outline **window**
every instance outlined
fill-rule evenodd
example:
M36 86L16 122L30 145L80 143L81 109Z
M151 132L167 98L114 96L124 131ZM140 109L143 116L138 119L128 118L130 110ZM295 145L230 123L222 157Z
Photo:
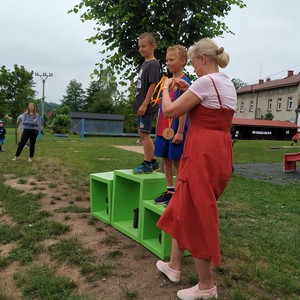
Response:
M295 92L295 88L293 87L289 87L288 89L288 93L292 93Z
M251 112L253 112L254 108L254 101L250 101L250 105L249 110Z
M282 100L283 99L279 98L277 100L277 111L281 111L282 109Z
M244 110L244 102L241 102L240 108L240 112L243 112Z
M268 111L272 111L272 99L269 99L268 101L268 105L267 109Z
M287 106L287 110L292 110L292 103L293 105L292 97L288 97Z

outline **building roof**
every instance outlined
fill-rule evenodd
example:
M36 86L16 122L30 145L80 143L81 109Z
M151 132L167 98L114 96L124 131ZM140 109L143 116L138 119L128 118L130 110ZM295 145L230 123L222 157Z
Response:
M239 125L255 127L277 127L291 129L297 129L298 127L297 125L289 121L279 121L267 120L247 119L237 118L233 118L232 125L234 126Z
M241 94L253 92L257 92L270 89L279 88L296 85L300 83L300 74L296 74L298 75L292 75L285 77L287 78L272 80L269 78L265 81L261 80L260 83L245 86L237 90L237 94Z
M104 114L94 113L76 112L72 112L71 111L70 116L72 119L85 119L104 120L119 120L123 121L124 120L124 116L123 115L115 114Z

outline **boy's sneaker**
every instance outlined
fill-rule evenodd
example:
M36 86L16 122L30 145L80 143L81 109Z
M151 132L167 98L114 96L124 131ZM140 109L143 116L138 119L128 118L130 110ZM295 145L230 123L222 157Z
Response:
M175 192L172 192L168 190L164 192L157 197L154 201L154 203L160 205L164 205L164 204L169 202L172 197L174 193Z
M156 162L152 162L152 165L153 171L158 171L160 169L159 162L155 161Z
M171 198L164 203L164 207L167 207L170 202L172 198Z
M133 174L149 174L153 172L153 168L151 163L148 163L142 162L139 166L133 169Z

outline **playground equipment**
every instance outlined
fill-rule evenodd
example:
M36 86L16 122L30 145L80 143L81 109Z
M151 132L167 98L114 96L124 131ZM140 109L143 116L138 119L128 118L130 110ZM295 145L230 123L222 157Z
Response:
M288 153L284 154L284 164L283 171L285 172L289 172L296 171L296 162L299 161L300 161L300 152L296 153Z
M148 174L137 175L132 173L132 170L116 170L111 172L107 172L90 174L90 192L91 214L102 221L112 226L135 241L139 243L163 260L169 257L171 253L171 237L157 227L156 224L166 207L154 204L154 200L160 192L166 189L165 175L163 173L155 172ZM184 255L190 255L187 251Z

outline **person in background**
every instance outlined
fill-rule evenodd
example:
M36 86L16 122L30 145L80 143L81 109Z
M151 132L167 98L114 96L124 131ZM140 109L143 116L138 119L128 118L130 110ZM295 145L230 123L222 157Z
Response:
M145 59L142 65L138 76L136 88L136 93L133 104L133 108L138 116L138 131L144 152L144 161L132 170L134 174L144 174L151 173L155 170L159 169L158 163L154 157L154 145L150 135L154 119L158 110L158 105L153 105L150 102L156 86L160 79L161 75L161 67L154 55L154 51L156 47L156 41L154 37L151 33L143 33L138 40L138 46L141 56Z
M293 147L297 145L297 143L300 139L300 132L299 131L292 137L292 141L291 146Z
M5 139L6 131L6 130L4 126L4 123L1 119L0 122L0 152L4 152Z
M154 151L154 156L162 157L162 162L167 185L167 190L165 191L154 200L155 204L159 204L167 205L173 196L175 189L173 181L173 165L176 170L176 174L178 174L180 159L182 155L185 137L188 127L188 122L186 114L177 118L166 118L163 113L161 105L163 104L160 101L160 106L157 123ZM181 45L176 45L168 47L166 57L166 64L169 71L174 79L182 79L191 84L191 82L188 77L184 74L183 69L187 62L187 51L185 47ZM170 92L170 98L174 101L184 92L175 87Z
M34 156L35 150L35 145L39 130L41 129L41 122L39 114L36 112L36 108L35 104L31 102L32 103L29 103L26 111L23 115L23 126L24 126L21 140L19 144L14 158L13 159L14 161L18 159L22 151L28 140L30 141L29 157L27 161L31 162Z
M23 115L26 111L24 113L19 115L17 119L16 123L18 127L18 145L21 141L21 140L24 128L23 121L23 117L24 117ZM29 140L24 147L24 148L29 149Z
M184 250L188 250L193 258L196 268L199 282L193 287L177 291L177 298L184 300L218 298L217 288L213 280L212 267L220 265L220 247L217 202L227 185L232 173L232 142L230 132L233 116L237 106L237 97L235 88L229 77L219 71L219 67L225 68L230 60L223 47L219 48L215 42L208 38L204 38L191 47L188 53L198 78L190 87L186 81L179 79L176 84L178 88L185 91L176 101L172 102L169 93L169 89L172 84L172 79L167 79L163 87L162 104L163 111L166 117L175 118L188 113L189 125L176 184L176 190L169 204L158 221L157 226L172 237L172 252L169 262L157 261L156 265L159 271L166 275L171 281L176 282L180 281L181 260L183 256Z

